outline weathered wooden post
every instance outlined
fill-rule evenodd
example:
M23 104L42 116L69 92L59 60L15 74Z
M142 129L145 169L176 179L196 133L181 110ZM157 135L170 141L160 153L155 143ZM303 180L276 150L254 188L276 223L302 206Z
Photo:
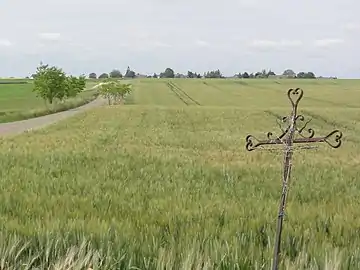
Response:
M303 96L303 90L299 88L294 89L289 89L287 94L292 106L292 111L290 116L281 118L283 123L288 123L287 129L283 130L280 136L276 137L270 132L267 133L267 140L259 140L250 134L246 138L246 148L248 151L252 151L261 146L268 145L284 145L284 161L282 181L283 181L278 216L274 249L273 266L272 270L278 270L280 257L281 235L282 235L283 219L285 212L285 208L291 171L292 163L291 164L294 144L303 144L319 142L325 142L333 148L338 148L341 144L342 133L338 130L334 130L326 136L322 137L314 137L315 131L310 128L306 129L307 124L311 121L306 122L304 116L297 114L298 105ZM302 127L298 128L298 121L305 122ZM304 131L306 131L308 135L303 135ZM300 137L296 139L296 135L300 135ZM329 141L333 138L333 142Z

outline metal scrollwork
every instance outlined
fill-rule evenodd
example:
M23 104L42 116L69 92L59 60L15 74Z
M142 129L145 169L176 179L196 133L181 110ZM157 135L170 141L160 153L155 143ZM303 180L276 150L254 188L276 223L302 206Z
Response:
M337 130L334 130L326 136L324 138L324 142L325 142L330 146L333 148L339 148L341 146L342 142L342 140L341 140L343 135L341 131Z
M315 137L315 130L307 127L312 119L306 121L304 116L300 114L297 114L297 108L299 103L302 98L304 93L301 88L294 89L292 88L288 90L287 95L291 103L292 107L292 112L290 116L286 116L276 120L282 135L276 136L273 132L269 132L266 134L267 140L260 140L253 136L249 134L246 138L246 149L249 151L253 151L258 147L264 145L283 144L284 142L283 138L288 135L290 130L291 124L294 126L296 134L302 138L300 139L294 138L293 143L303 143L322 142L326 142L330 146L334 148L338 148L341 144L342 134L339 130L336 130L323 137Z
M280 259L280 248L283 220L285 208L291 169L291 163L294 144L306 144L320 142L324 142L334 148L340 147L342 143L342 132L338 130L331 131L327 136L321 137L314 137L315 131L311 128L307 128L307 126L311 120L305 121L305 116L297 114L297 108L299 103L303 96L303 90L299 88L294 89L289 89L287 95L292 105L292 111L290 116L281 118L282 124L287 123L287 128L284 128L278 120L277 122L283 134L277 137L271 132L267 132L267 140L259 140L250 134L246 138L246 149L249 151L253 151L258 147L264 145L277 145L281 144L285 145L284 150L284 167L282 191L281 196L278 216L274 248L273 270L278 270L278 267ZM300 136L300 138L296 138L296 134Z
M246 148L248 151L252 151L256 149L257 145L254 141L254 140L257 141L258 141L254 136L250 135L249 134L246 138Z
M302 115L298 115L295 120L296 122L296 126L296 130L299 135L304 138L313 138L315 134L315 131L311 128L306 129L307 125L311 122L312 119L310 119L307 121L305 123L305 121L305 117ZM303 126L300 128L297 127L298 126L298 122L296 121L299 121L304 122ZM303 132L304 130L307 131L308 135L304 135Z
M296 109L299 103L303 96L303 90L301 88L298 88L294 89L289 89L287 94L290 101L294 109ZM294 98L295 97L297 98Z

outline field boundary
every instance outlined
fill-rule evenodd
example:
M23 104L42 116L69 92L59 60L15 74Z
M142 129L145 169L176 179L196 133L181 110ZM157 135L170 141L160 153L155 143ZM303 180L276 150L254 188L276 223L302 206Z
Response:
M2 80L4 81L0 81L0 85L12 85L23 84L21 85L25 84L29 84L29 82L27 81L6 81Z
M98 93L96 89L102 84L100 84L87 88L81 91L87 93L88 96L79 96L64 101L63 103L53 104L53 107L39 108L26 110L8 111L0 111L0 125L2 124L15 122L22 121L54 114L66 111L80 107L85 105L93 101L98 98Z
M39 129L58 122L67 118L73 116L78 113L83 112L89 109L101 106L106 104L105 100L101 98L97 97L97 98L83 105L67 110L46 115L29 119L12 122L0 123L0 136L13 135L17 135L22 133L28 131Z
M196 105L201 106L201 104L197 101L194 99L178 86L174 83L169 81L169 82L166 83L167 85L173 93L174 92L179 98L179 99L183 101L183 103L187 105L187 106L192 105ZM186 100L187 98L187 102Z
M35 109L32 110L18 111L0 112L0 124L10 123L14 122L27 120L31 119L45 116L62 112L78 108L91 102L95 100L99 94L95 93L88 97L78 97L55 105L51 108Z
M103 98L99 97L98 93L94 93L91 97L81 99L81 100L60 110L47 112L41 112L34 117L25 117L28 115L23 115L23 118L17 119L16 121L0 123L0 136L9 135L16 135L30 130L37 129L50 125L81 112L85 111L85 110L103 105L105 102ZM93 91L101 85L98 84L83 91Z

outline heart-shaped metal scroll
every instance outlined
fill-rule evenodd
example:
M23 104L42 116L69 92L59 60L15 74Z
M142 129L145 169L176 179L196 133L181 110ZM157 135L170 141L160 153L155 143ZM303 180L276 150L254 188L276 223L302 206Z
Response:
M290 101L294 109L296 109L299 103L303 96L303 90L301 88L291 89L293 88L289 89L287 94Z

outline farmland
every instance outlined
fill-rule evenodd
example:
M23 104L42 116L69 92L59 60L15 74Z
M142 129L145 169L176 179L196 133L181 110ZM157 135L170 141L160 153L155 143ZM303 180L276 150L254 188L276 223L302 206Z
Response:
M289 114L289 103L285 92L292 87L303 87L305 94L300 106L300 113L313 119L310 125L321 136L338 127L344 134L344 145L336 150L320 144L317 150L299 150L294 156L292 177L283 236L283 258L287 269L360 269L360 212L359 155L360 80L181 80L144 79L131 81L134 91L127 99L127 105L98 108L81 114L45 129L0 140L1 177L0 210L1 227L0 270L7 265L17 269L30 265L45 269L82 269L90 265L96 269L270 269L276 220L281 187L282 152L245 152L245 138L248 133L264 137L268 131L278 131L275 117Z
M8 122L30 118L64 110L70 108L78 106L85 103L93 98L94 91L85 91L75 98L69 100L62 104L55 104L51 105L45 104L43 100L36 96L36 93L32 92L33 86L32 80L16 80L0 80L0 122ZM88 87L91 88L95 84L90 83Z

